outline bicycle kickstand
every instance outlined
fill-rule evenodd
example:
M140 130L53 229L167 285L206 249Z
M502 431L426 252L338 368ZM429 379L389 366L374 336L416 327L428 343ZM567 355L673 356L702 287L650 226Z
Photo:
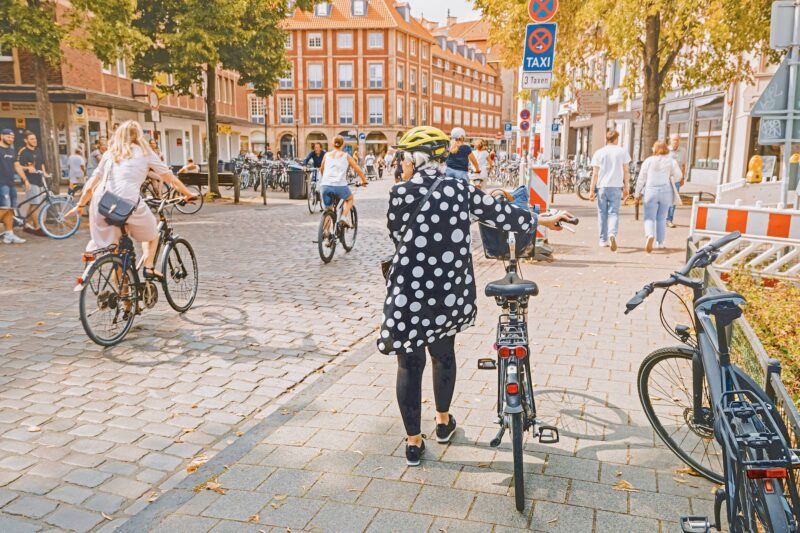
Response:
M494 438L490 442L490 447L497 447L501 444L506 428L505 424L504 424L500 421L501 426L498 432Z

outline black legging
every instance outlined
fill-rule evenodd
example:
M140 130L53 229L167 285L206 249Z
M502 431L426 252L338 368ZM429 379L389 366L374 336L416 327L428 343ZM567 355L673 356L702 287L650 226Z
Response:
M406 354L398 354L398 368L396 388L397 400L407 435L412 436L420 434L422 376L426 363L425 347ZM436 408L437 412L448 412L453 397L456 379L455 336L448 336L427 346L433 365L433 385Z

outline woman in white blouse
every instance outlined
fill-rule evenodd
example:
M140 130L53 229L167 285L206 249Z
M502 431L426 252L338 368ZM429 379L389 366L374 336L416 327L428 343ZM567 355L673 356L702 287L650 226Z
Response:
M121 235L121 228L107 223L104 217L99 214L98 207L99 202L105 192L110 191L123 199L139 203L126 222L126 230L132 239L142 243L143 255L143 274L146 279L163 279L163 274L154 270L155 252L157 248L158 234L156 217L141 198L140 189L147 176L167 183L178 190L188 202L194 196L171 171L150 147L144 137L142 129L138 122L128 120L121 124L114 133L109 150L105 152L99 164L84 189L78 204L74 210L82 214L85 207L90 202L89 218L91 239L86 250L100 249L117 243Z
M665 142L657 141L653 146L653 154L644 161L636 184L635 195L637 199L644 195L644 225L646 240L645 249L649 253L655 248L663 248L666 230L666 221L668 212L671 206L675 205L678 196L674 184L682 179L682 173L675 159L669 156L669 150Z

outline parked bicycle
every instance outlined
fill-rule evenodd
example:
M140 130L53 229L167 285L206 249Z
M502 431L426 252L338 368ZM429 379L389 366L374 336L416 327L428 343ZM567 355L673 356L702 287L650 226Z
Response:
M56 195L51 192L48 185L48 180L53 176L39 172L42 177L43 191L34 196L27 195L25 200L19 203L13 210L14 227L23 227L27 218L21 211L22 206L31 203L35 200L40 199L34 215L38 217L38 223L44 234L51 238L61 240L72 236L78 231L82 218L76 213L72 215L66 215L76 204L71 195Z
M319 169L311 167L306 167L306 172L308 176L309 183L308 184L307 201L309 213L314 214L315 212L323 210L323 204L318 189L319 173Z
M542 424L537 416L530 365L527 317L529 297L539 295L536 283L522 278L518 272L517 243L515 233L509 232L507 237L508 247L506 274L504 278L489 283L485 289L486 296L493 297L502 311L498 320L496 343L497 358L482 358L478 360L478 369L497 369L497 423L501 428L489 444L498 448L506 431L511 430L515 503L518 511L523 511L525 506L523 444L523 432L528 431L543 444L559 443L559 433L556 427ZM575 218L568 222L577 225L579 219Z
M342 246L346 252L350 252L354 247L358 230L358 219L356 205L352 205L349 215L350 228L342 223L342 211L344 202L338 197L333 194L333 204L335 208L324 209L319 224L317 241L320 258L326 264L332 260L337 244L341 242ZM357 182L356 187L361 186Z
M83 260L86 264L83 274L78 278L75 290L80 291L79 306L80 319L87 336L94 342L103 346L111 346L120 342L130 330L136 315L155 306L158 301L158 289L155 281L140 278L141 261L137 262L133 242L124 228L119 243L105 248L84 253ZM173 233L165 213L166 207L184 202L183 198L161 199L145 199L150 207L155 209L159 217L159 238L155 258L161 258L161 268L164 278L161 283L166 300L175 311L182 313L191 308L198 291L198 266L193 248L187 240Z
M140 190L142 198L156 200L164 198L171 200L175 200L184 197L178 191L169 185L147 177ZM186 214L195 214L204 206L204 196L200 187L193 185L185 185L192 193L195 199L192 203L178 202L172 205L180 212Z
M774 404L762 388L740 368L730 361L730 332L732 323L741 316L745 299L737 293L707 287L703 279L689 277L693 269L706 269L714 262L724 247L740 237L739 232L733 232L699 249L685 265L666 280L649 283L626 304L626 314L636 308L657 288L666 289L661 301L660 318L665 328L681 345L656 350L645 358L638 372L638 389L643 408L650 423L663 442L683 461L706 478L724 485L715 492L714 523L709 523L707 517L682 517L681 524L683 532L703 533L722 528L721 507L725 503L728 527L732 533L759 532L797 532L800 507L795 469L800 467L799 450L790 449L787 429ZM664 316L663 304L667 294L673 293L687 306L672 288L679 285L691 289L693 297L692 326L680 325L670 328Z

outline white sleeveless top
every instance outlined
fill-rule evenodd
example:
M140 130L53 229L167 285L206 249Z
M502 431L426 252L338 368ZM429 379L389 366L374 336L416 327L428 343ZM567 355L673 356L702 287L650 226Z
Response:
M346 176L349 163L347 156L344 152L337 150L327 152L324 158L324 172L319 186L347 186Z

